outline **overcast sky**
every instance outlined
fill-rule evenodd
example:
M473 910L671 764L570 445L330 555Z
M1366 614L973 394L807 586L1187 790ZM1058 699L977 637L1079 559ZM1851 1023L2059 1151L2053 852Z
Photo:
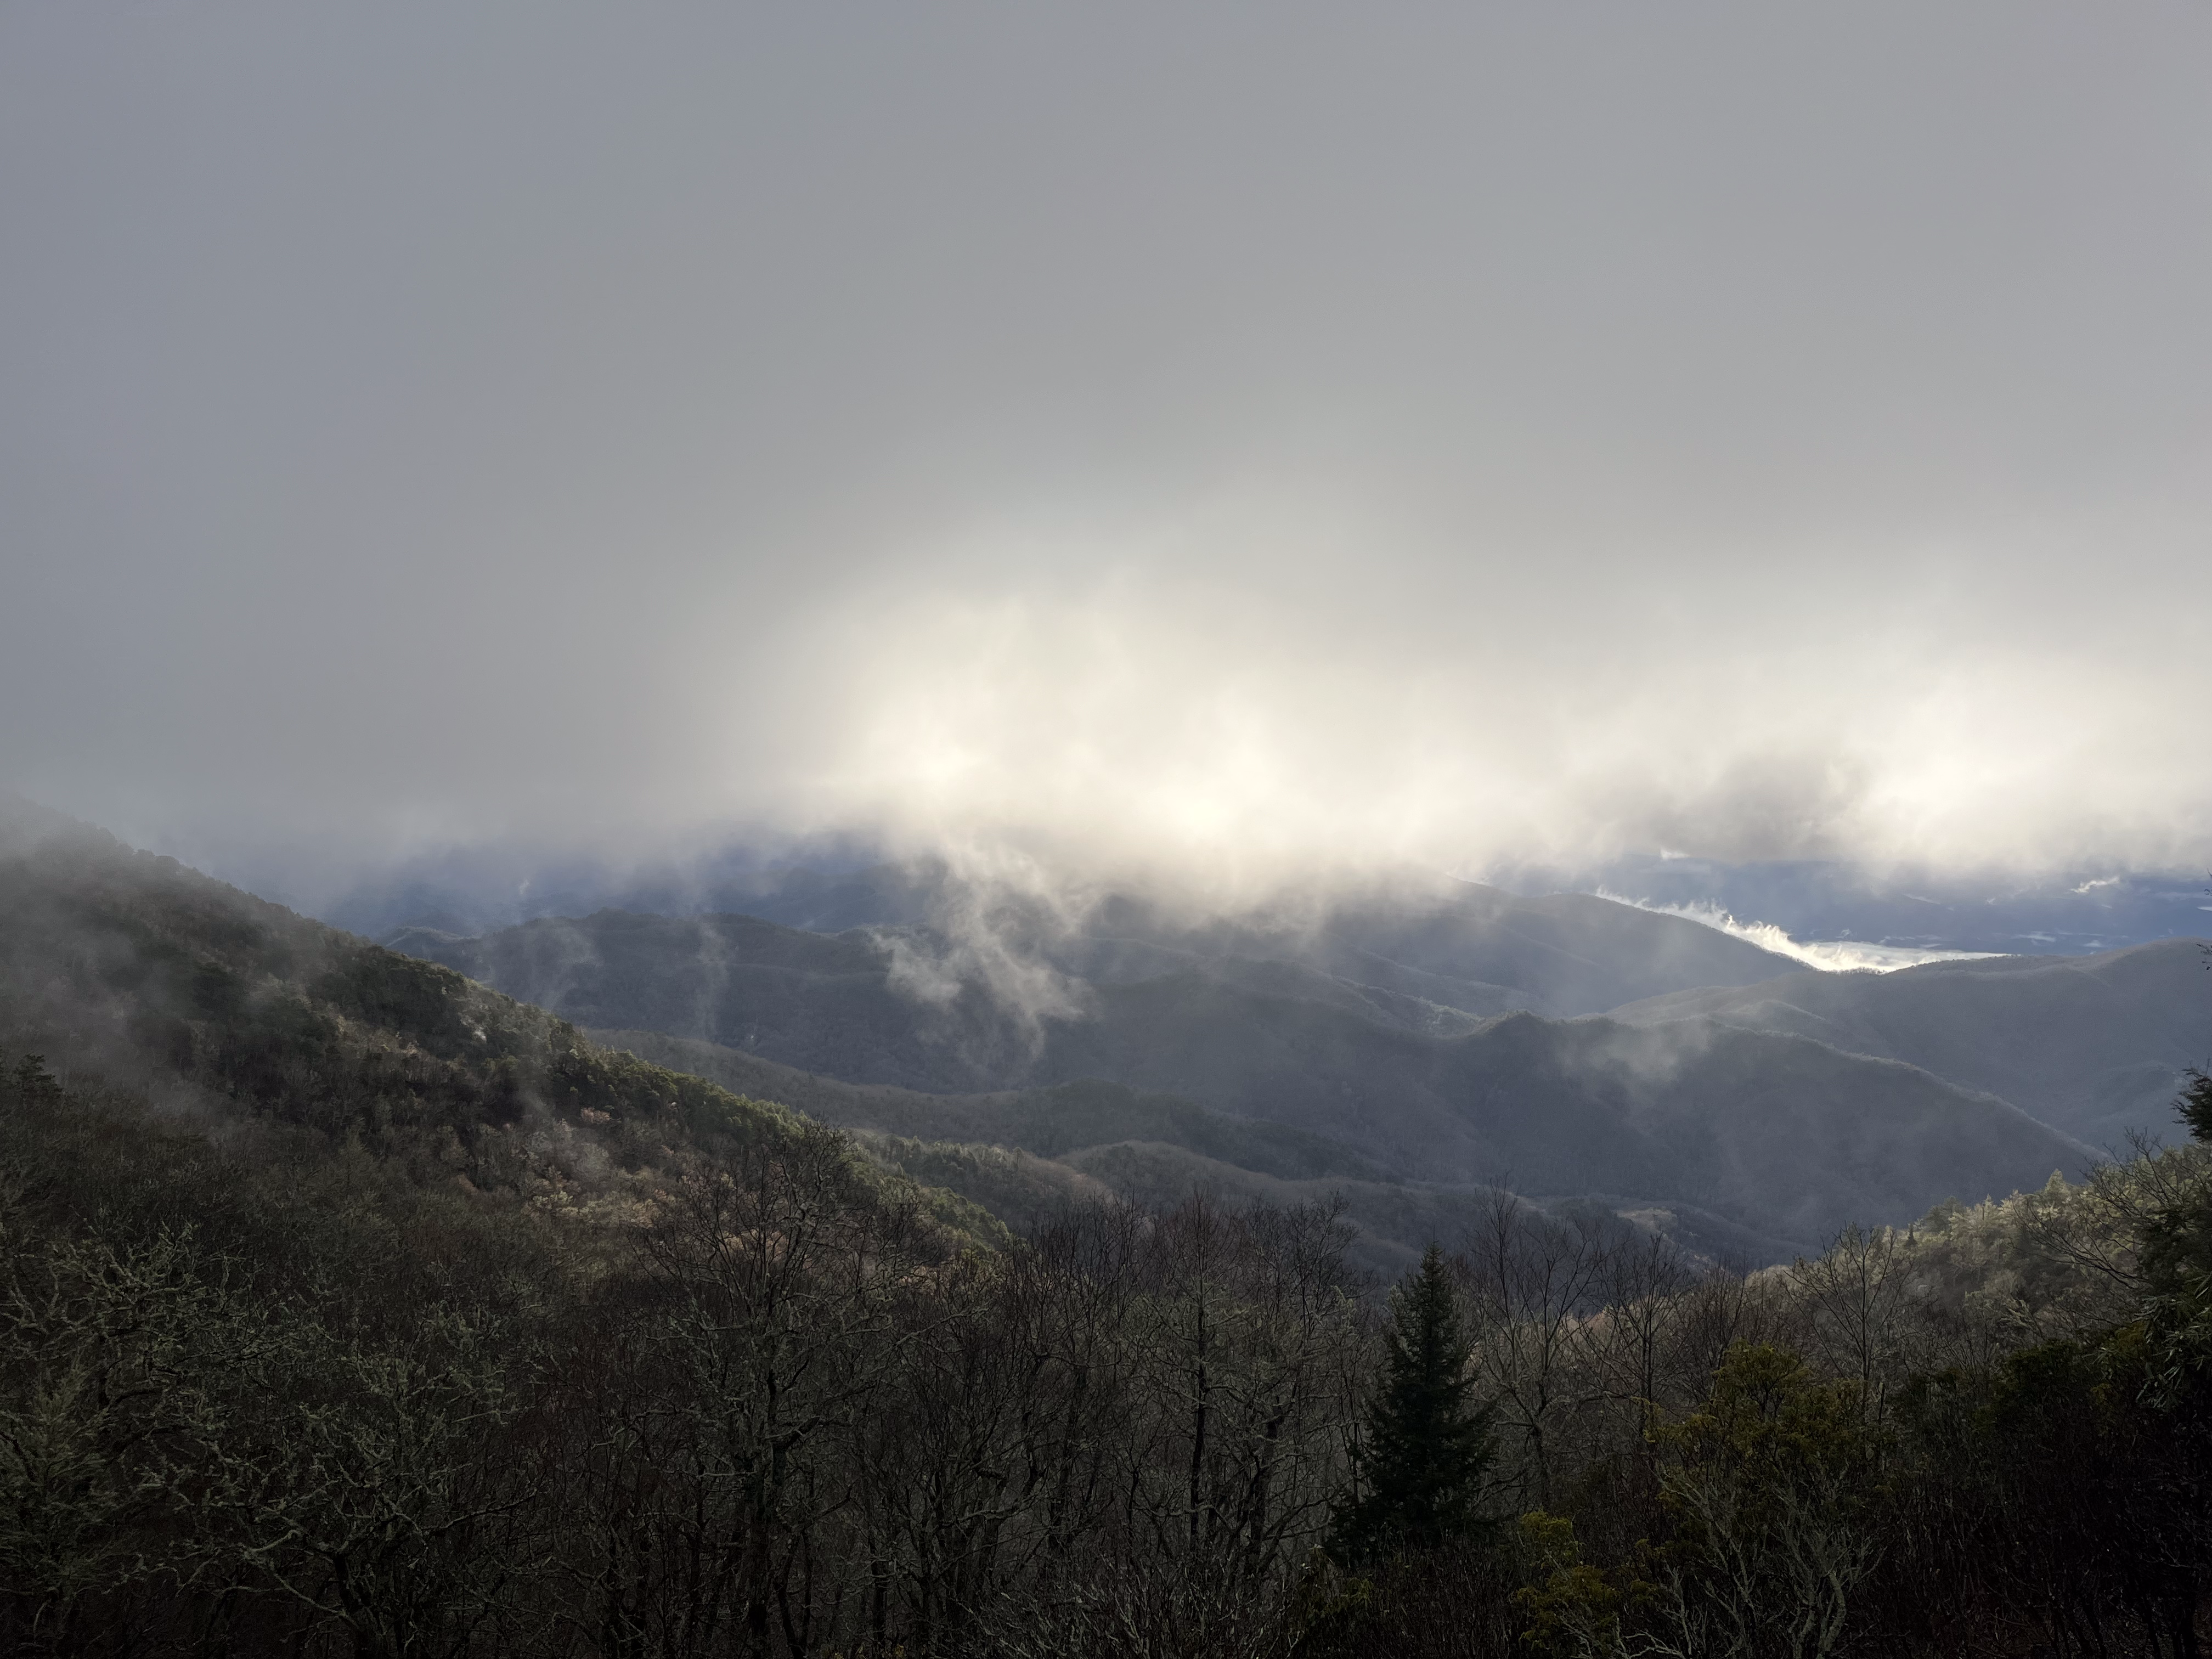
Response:
M506 839L638 850L688 835L860 828L907 844L1024 842L1092 855L1239 868L1407 856L1458 867L1665 847L1711 854L2174 866L2212 856L2212 16L2201 3L1201 5L0 5L0 783L178 849L283 845L338 864L440 842Z

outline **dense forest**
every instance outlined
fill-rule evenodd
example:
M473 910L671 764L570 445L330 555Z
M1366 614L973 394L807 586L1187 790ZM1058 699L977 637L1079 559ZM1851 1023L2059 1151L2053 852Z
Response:
M0 1649L28 1654L1249 1656L2196 1655L2212 1546L2212 1082L2197 1078L2180 1103L2192 1141L1997 1202L1942 1207L1911 1229L1847 1232L1816 1259L1737 1273L1598 1208L1540 1210L1504 1194L1394 1287L1347 1265L1351 1226L1333 1206L1075 1200L1017 1232L797 1115L595 1046L550 1016L109 843L66 837L8 855L0 884Z

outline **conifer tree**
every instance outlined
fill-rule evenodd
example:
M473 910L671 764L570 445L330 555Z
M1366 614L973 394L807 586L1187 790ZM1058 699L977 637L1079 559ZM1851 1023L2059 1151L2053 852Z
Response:
M1392 1292L1383 1377L1365 1413L1364 1443L1356 1459L1366 1490L1338 1517L1334 1542L1339 1554L1354 1560L1437 1546L1485 1530L1478 1504L1492 1454L1489 1412L1472 1399L1469 1346L1442 1250L1432 1243L1417 1269Z
M2199 1188L2154 1211L2142 1228L2138 1259L2150 1292L2148 1310L2155 1398L2170 1410L2191 1399L2200 1413L2212 1413L2212 1217ZM2212 1144L2212 1073L2191 1068L2176 1104L2177 1115L2200 1144Z

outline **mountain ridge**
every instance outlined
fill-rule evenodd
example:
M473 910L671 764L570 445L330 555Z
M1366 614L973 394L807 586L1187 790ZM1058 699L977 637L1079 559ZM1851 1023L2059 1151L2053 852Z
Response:
M1612 1013L1624 1023L1656 1026L1683 1019L1715 1019L1748 1029L1805 1034L1862 1053L1905 1060L1946 1079L2001 1097L2082 1140L2109 1149L2133 1131L2155 1130L2171 1122L2171 1103L2190 1068L2212 1063L2212 977L2205 975L2207 941L2177 939L2144 943L2082 957L2019 957L1932 963L1885 975L1791 974L1750 986L1680 992L1625 1006Z
M1712 1211L1762 1235L1812 1244L1848 1222L1908 1221L1945 1197L2040 1186L2055 1170L2079 1170L2094 1153L1985 1091L1791 1033L1746 1030L1720 1020L1636 1026L1589 1013L1565 1020L1515 1007L1482 1016L1326 974L1312 948L1270 955L1255 929L1216 922L1169 941L1109 915L1112 930L1058 944L1050 969L1098 968L1057 1010L1025 1018L1000 1003L982 975L947 973L921 989L900 983L901 952L931 942L875 931L814 936L757 918L664 918L604 911L582 919L544 919L481 939L400 939L599 1030L713 1042L731 1053L852 1084L945 1097L1053 1089L1092 1079L1241 1120L1288 1127L1353 1149L1389 1176L1566 1194L1600 1190ZM1391 943L1436 969L1481 960L1557 963L1565 955L1557 935L1532 953L1521 936L1528 907L1480 894L1431 925L1401 909L1325 937L1328 950ZM1615 920L1645 939L1655 921L1739 945L1696 925L1591 900L1551 907L1583 933ZM1472 910L1513 917L1503 945L1478 936ZM1729 958L1749 969L1778 959L1753 949ZM1100 1141L1158 1139L1136 1131Z

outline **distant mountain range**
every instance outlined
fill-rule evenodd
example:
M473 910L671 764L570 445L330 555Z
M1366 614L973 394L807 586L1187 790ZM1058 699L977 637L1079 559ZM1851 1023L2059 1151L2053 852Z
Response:
M1611 1018L1650 1030L1682 1023L1798 1036L1850 1052L1909 1063L1949 1081L2004 1097L2042 1121L2104 1150L2122 1150L2129 1133L2169 1129L2173 1101L2187 1069L2212 1064L2212 946L2200 939L2176 939L2087 957L2003 957L1926 964L1888 975L1800 972L1751 986L1676 992L1616 1008Z
M868 875L775 896L785 915L825 925L886 912L914 920L825 933L756 916L664 917L607 911L465 938L404 929L390 940L705 1076L763 1065L943 1103L902 1130L885 1111L833 1091L806 1109L859 1128L993 1143L1139 1184L1237 1169L1270 1179L1370 1180L1604 1198L1618 1207L1658 1206L1707 1230L1736 1228L1771 1255L1856 1221L1908 1221L1942 1198L2008 1192L2094 1160L2084 1132L2162 1122L2172 1083L2206 1030L2207 987L2188 944L2149 947L2136 962L2052 967L2055 981L1985 963L1946 963L1894 975L1824 975L1699 924L1583 895L1524 898L1470 884L1393 884L1310 908L1193 923L1133 899L1093 904L1073 924L1015 901L949 927L941 878ZM1276 1125L1342 1149L1332 1167L1293 1177L1257 1154L1064 1110L1048 1142L1011 1132L980 1103L1099 1083L1249 1125ZM2023 1021L2042 1033L2039 1052L2006 1035Z
M1780 860L1733 864L1695 857L1643 855L1575 870L1526 869L1498 879L1514 890L1577 890L1615 893L1643 903L1703 911L1774 926L1801 942L1850 940L1893 946L2006 954L2087 954L2172 938L2195 937L2212 929L2212 873L2094 869L2028 874L1866 867L1837 861Z
M2005 1193L2080 1170L2128 1128L2163 1129L2181 1072L2212 1056L2212 981L2197 941L2175 940L2087 957L1944 962L1888 975L1819 974L1695 922L1584 896L1523 897L1469 884L1402 879L1259 912L1199 920L1127 896L1076 906L968 888L929 866L781 884L763 899L779 917L598 913L468 936L429 926L398 929L385 951L20 803L0 812L0 1039L122 1080L184 1110L362 1142L475 1182L591 1182L696 1131L783 1133L784 1106L845 1129L866 1166L920 1186L953 1226L984 1210L1016 1226L1085 1194L1173 1198L1197 1185L1258 1198L1341 1197L1362 1233L1356 1254L1387 1273L1480 1218L1502 1188L1747 1263L1784 1258L1850 1223L1907 1222L1942 1200Z
M1187 923L1160 905L1109 898L1067 927L1044 902L1017 896L977 905L941 872L897 886L885 875L779 899L803 926L750 915L672 917L606 910L582 919L544 918L471 939L420 926L387 933L390 946L428 957L590 1024L659 1030L748 1049L786 1063L852 1079L943 1091L1012 1086L1034 1067L1038 1008L1075 1001L1112 1024L1111 1005L1145 1003L1136 987L1180 984L1179 1002L1254 998L1321 1005L1384 1028L1433 1036L1464 1035L1496 1014L1522 1010L1565 1018L1685 988L1747 985L1796 968L1790 959L1694 923L1579 895L1520 899L1472 884L1394 884L1310 910ZM854 911L915 918L892 927L848 922Z
M1923 950L2075 956L2212 931L2212 872L2088 869L2030 874L1865 866L1832 860L1729 863L1689 856L1638 854L1584 866L1501 868L1484 878L1510 895L1609 894L1640 904L1772 926L1799 942L1841 942ZM470 937L545 915L580 916L605 908L671 915L741 913L820 932L924 921L936 893L929 865L886 866L866 843L828 838L798 847L731 842L635 863L493 844L422 854L332 890L305 870L291 872L323 896L299 905L332 924L374 938L416 921ZM241 885L277 898L289 891L287 875L256 866L226 872Z

